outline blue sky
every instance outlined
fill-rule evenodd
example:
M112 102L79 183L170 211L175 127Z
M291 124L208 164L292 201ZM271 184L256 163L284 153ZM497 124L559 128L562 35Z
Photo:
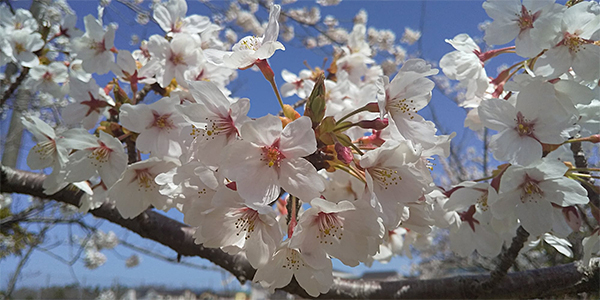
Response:
M368 13L368 27L394 30L399 40L406 26L416 30L420 27L421 15L425 13L422 36L423 58L437 62L446 53L453 51L452 47L443 41L461 33L467 33L474 37L482 37L477 25L486 20L487 16L481 6L482 1L429 1L425 3L418 1L353 1L345 0L338 6L320 8L323 17L329 14L336 16L343 26L350 29L353 16L363 7ZM119 246L115 251L110 250L102 252L108 257L107 263L95 270L87 270L80 261L73 266L73 270L82 284L107 286L115 282L128 285L147 284L161 284L174 287L221 288L222 274L217 271L204 271L167 263L142 255L142 263L136 268L126 268L122 257L127 257L135 252ZM236 96L251 98L250 117L259 117L267 113L276 114L280 109L269 85L258 71L240 71L236 84ZM73 278L68 267L44 253L36 252L28 262L18 286L41 286L73 283ZM144 39L155 33L162 33L157 25L150 23L145 28L134 23L134 14L114 0L105 13L105 23L116 22L120 24L117 34L116 48L134 50L129 44L130 34L135 33ZM277 52L270 61L280 87L284 82L280 76L282 68L296 73L304 68L305 59L310 66L321 66L324 58L318 52L294 47L295 43L284 43L286 50ZM423 115L430 120L432 107L443 124L447 133L459 132L458 140L462 137L465 112L435 90L430 106L422 111ZM105 231L114 230L121 238L172 257L177 256L173 251L158 244L141 238L107 222L103 222L101 228ZM88 14L96 14L97 1L69 1L79 18L79 27L83 29L82 18ZM11 257L0 262L0 289L5 289L11 274L18 262L17 258ZM375 262L373 270L394 270L405 272L411 262L405 258L395 258L391 263L384 265ZM189 2L188 14L207 14L208 10L200 2ZM53 230L49 238L55 241L66 240L67 229ZM336 263L334 268L358 274L368 270L364 265L353 269ZM67 258L70 251L77 251L65 246L57 248L54 252ZM213 264L199 258L183 258L187 261L208 266ZM26 8L30 5L30 1L15 1L13 6ZM292 6L316 5L314 1L299 1ZM94 224L100 221L86 216L87 223ZM467 132L466 140L473 142L474 135ZM169 216L181 219L181 215L170 211ZM297 98L286 98L283 102L294 103ZM407 48L409 53L415 53L415 45ZM496 73L493 67L487 70L491 76ZM24 140L31 147L31 138L26 136ZM3 121L2 126L4 135L8 124ZM260 15L265 20L268 14L263 11ZM223 5L222 1L216 1L215 5ZM26 156L24 152L21 156L22 162ZM296 27L296 32L302 31Z

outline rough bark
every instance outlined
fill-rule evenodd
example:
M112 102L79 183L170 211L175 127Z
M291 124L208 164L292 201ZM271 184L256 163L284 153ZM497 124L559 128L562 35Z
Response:
M319 297L330 299L368 298L395 299L456 298L534 298L586 292L598 295L600 288L600 259L594 258L588 267L578 262L547 268L511 273L504 275L487 291L480 291L479 284L490 281L491 275L470 275L428 280L410 279L391 281L373 281L353 280L336 278L330 292ZM222 267L234 275L242 282L253 279L255 271L242 255L229 255L218 249L211 249L195 244L192 237L193 229L184 224L169 218L153 210L148 210L134 219L123 219L113 204L106 204L90 212L94 216L106 219L140 235L169 247L181 255L202 257ZM75 188L69 187L53 195L44 195L42 185L45 175L12 169L4 166L0 166L0 192L26 194L78 206L81 192ZM303 297L310 298L294 280L283 290Z

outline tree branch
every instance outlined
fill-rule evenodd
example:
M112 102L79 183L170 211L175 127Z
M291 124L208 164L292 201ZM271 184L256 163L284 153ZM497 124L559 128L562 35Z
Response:
M511 273L504 276L486 294L473 288L478 282L485 282L491 279L491 275L470 275L428 280L410 279L394 281L366 281L335 278L334 284L329 292L319 297L341 299L358 298L464 298L486 297L491 298L534 298L549 295L553 296L586 292L599 293L600 267L600 259L594 257L589 266L583 266L580 262L541 269ZM233 274L241 282L252 279L256 272L242 255L229 255L219 249L211 249L195 244L192 237L194 229L150 209L133 219L123 219L113 204L108 203L90 212L97 217L103 218L134 232L143 237L153 240L171 248L179 254L187 256L198 256L209 260ZM0 165L0 192L26 194L71 204L78 206L82 192L70 187L50 196L43 194L42 184L46 175L12 169ZM310 298L294 279L284 290L302 297Z
M4 93L1 99L0 100L0 106L3 106L5 103L21 84L28 74L30 69L26 67L24 67L21 71L20 75L17 78L9 87Z
M503 278L507 275L508 270L513 266L518 255L521 249L522 249L530 234L521 226L519 226L516 235L513 239L510 246L502 251L502 252L498 257L499 261L497 266L490 274L490 278L479 285L478 288L481 288L485 292L491 291L497 284L501 282Z
M573 154L575 165L578 168L588 168L587 158L585 157L585 153L582 147L582 142L575 142L570 144L570 148ZM600 207L600 194L594 189L586 184L582 184L582 188L583 186L587 191L589 200L597 207ZM587 179L592 186L594 183L593 179ZM584 173L590 173L588 172L581 172Z

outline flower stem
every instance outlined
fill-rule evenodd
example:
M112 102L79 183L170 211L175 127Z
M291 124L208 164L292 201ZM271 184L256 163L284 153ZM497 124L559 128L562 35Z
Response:
M352 116L361 112L366 111L368 110L367 106L363 106L363 107L357 109L349 113L343 117L339 120L338 119L337 123L340 123Z
M273 89L275 93L278 100L280 106L283 111L284 105L282 99L278 90L278 88L274 80L271 80L270 82ZM285 116L288 117L289 119L289 116Z
M492 179L495 177L496 177L496 175L493 175L489 176L477 179L472 180L472 181L477 182L483 181L487 180Z
M282 99L275 81L274 78L274 73L267 60L266 59L256 60L255 64L261 71L265 78L271 85L275 93L280 106L283 111L284 105ZM290 118L291 117L286 115L286 117Z
M339 132L350 128L357 125L356 123L348 123L341 126L337 126L334 128L334 132ZM342 123L338 122L338 125Z
M338 165L334 165L334 168L338 170L341 170L362 181L366 183L366 180L364 176L357 170L351 167L346 166L341 164L336 164Z
M350 146L351 147L358 153L361 155L364 155L364 152L359 149L354 143L351 143Z

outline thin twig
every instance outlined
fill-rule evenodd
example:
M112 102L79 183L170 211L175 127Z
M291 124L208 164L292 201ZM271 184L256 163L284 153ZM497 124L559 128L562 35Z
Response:
M217 267L207 266L200 265L184 261L179 261L175 258L168 257L162 254L158 253L152 251L132 244L128 242L123 240L119 240L119 244L128 248L135 251L154 258L168 262L193 268L197 269L215 271L222 271L222 269Z
M33 252L38 246L45 235L46 231L53 227L52 225L47 225L39 232L38 237L38 241L34 241L30 246L26 253L19 262L16 268L12 277L9 282L6 293L6 298L10 298L11 294L13 292L22 269L30 257Z
M4 93L2 99L0 99L0 106L3 106L5 103L10 97L17 89L22 83L27 76L29 72L30 68L24 67L21 72L21 73L17 78L9 87Z

